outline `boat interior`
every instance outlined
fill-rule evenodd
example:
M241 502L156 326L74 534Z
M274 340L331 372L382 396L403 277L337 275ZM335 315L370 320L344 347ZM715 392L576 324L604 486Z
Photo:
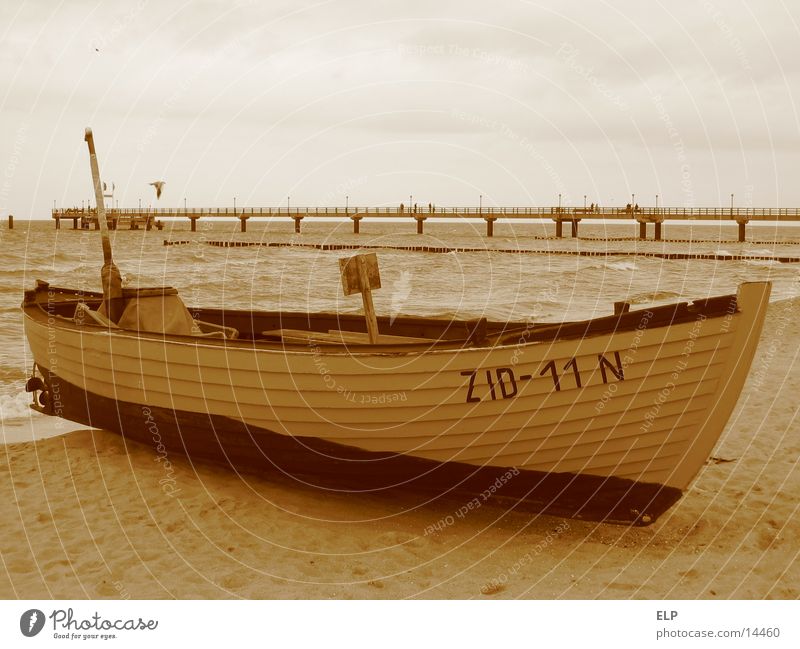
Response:
M40 280L35 289L25 292L24 309L34 317L55 319L65 325L131 332L207 338L223 344L256 341L284 346L358 347L365 346L371 349L386 347L485 347L503 344L520 344L578 338L636 329L647 312L647 327L664 326L696 319L701 312L705 317L723 316L736 310L736 295L731 295L634 310L626 303L615 303L613 315L575 322L547 323L506 322L490 321L485 318L469 320L427 318L414 316L378 317L379 335L377 343L370 343L364 315L355 314L255 311L187 307L173 287L139 288L124 288L122 315L116 323L107 317L102 293L54 287Z

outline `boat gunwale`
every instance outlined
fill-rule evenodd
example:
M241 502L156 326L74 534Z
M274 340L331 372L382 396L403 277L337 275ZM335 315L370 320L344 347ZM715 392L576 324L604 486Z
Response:
M503 327L500 331L488 335L486 343L478 344L469 338L452 340L432 339L428 342L388 343L371 344L353 343L339 344L310 340L302 343L254 338L209 338L178 334L168 334L107 327L93 322L78 324L71 319L48 311L40 297L56 294L62 299L55 300L59 305L101 302L102 293L53 286L43 283L34 289L26 291L22 309L33 321L54 318L59 328L71 331L168 343L180 346L247 349L298 354L323 354L329 356L396 356L494 350L517 348L578 339L590 339L638 330L644 321L648 329L658 329L693 322L701 315L711 318L740 314L736 293L652 306L597 318L557 323L527 324L523 322L505 322L485 321L487 327ZM271 312L231 309L187 307L191 314L221 314L223 322L226 314L237 316L290 318L314 316L340 318L342 314L322 312L312 314L288 311ZM455 324L468 325L477 321L407 316L411 322L440 324L446 327Z

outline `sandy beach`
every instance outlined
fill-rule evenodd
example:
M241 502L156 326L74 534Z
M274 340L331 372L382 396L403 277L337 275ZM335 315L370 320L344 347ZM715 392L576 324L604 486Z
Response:
M0 596L4 598L546 598L797 598L800 594L800 512L798 393L800 389L800 298L771 304L758 353L739 403L712 457L681 501L650 527L634 528L518 513L492 505L481 506L462 518L455 515L463 503L451 498L408 511L401 497L336 495L320 498L275 476L240 476L216 466L192 465L186 458L170 457L168 466L152 449L100 430L78 430L58 437L0 446L0 558Z

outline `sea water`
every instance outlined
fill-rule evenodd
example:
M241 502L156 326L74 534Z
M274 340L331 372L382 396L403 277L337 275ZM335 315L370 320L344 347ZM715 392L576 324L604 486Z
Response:
M422 236L409 221L361 221L360 234L354 235L351 221L304 220L301 234L294 234L292 220L249 221L247 233L239 233L239 221L198 221L198 232L190 233L188 221L167 222L164 231L118 230L111 233L115 261L127 286L174 286L188 305L260 310L360 312L359 295L344 297L340 283L338 259L356 252L313 248L318 244L377 245L382 287L372 294L378 315L410 315L547 322L581 319L611 314L615 300L643 306L733 293L742 281L772 280L772 301L800 296L800 264L775 261L779 257L800 257L800 226L748 225L748 242L738 243L736 224L666 223L662 242L637 240L638 226L634 223L580 223L580 238L555 239L553 222L496 222L492 239L486 237L484 222L427 221ZM99 291L102 256L100 233L94 230L72 230L69 220L57 231L51 221L16 221L14 230L0 230L0 432L0 442L15 439L9 432L27 424L27 435L40 436L58 431L58 427L44 425L49 419L31 410L24 385L34 365L24 336L20 306L23 292L41 278L55 285ZM742 261L652 258L642 253L742 255L766 258ZM431 253L412 250L417 246L481 249L474 252ZM249 247L214 247L210 241L237 241L263 244ZM595 252L605 256L564 255L578 251ZM268 244L295 244L279 248Z

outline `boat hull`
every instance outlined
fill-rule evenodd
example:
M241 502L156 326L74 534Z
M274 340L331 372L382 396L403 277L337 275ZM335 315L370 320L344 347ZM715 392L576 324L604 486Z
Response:
M49 386L52 413L117 432L151 445L155 426L165 447L193 458L222 460L238 468L261 470L269 467L317 487L376 490L405 487L444 489L465 487L480 492L513 469L513 479L503 482L502 495L539 502L539 509L575 515L595 509L591 517L649 522L674 501L706 461L737 400L758 342L770 288L768 283L743 284L738 295L711 303L632 312L608 325L561 329L551 336L537 327L520 331L501 344L485 347L332 351L314 345L283 347L255 340L216 341L75 326L49 316L42 302L26 306L26 332L35 360ZM329 476L330 482L315 481L314 476Z
M55 399L52 405L59 416L94 427L119 432L128 440L150 447L156 462L180 462L184 456L194 463L208 463L225 466L238 473L265 475L289 485L323 496L331 491L355 496L402 497L408 509L439 499L453 501L453 516L490 502L521 511L616 523L649 525L681 497L680 489L619 478L566 473L548 473L450 462L442 463L395 453L377 453L333 443L318 438L286 436L222 416L135 404L111 399L88 392L49 373L47 379ZM179 485L164 484L170 492L181 489Z

